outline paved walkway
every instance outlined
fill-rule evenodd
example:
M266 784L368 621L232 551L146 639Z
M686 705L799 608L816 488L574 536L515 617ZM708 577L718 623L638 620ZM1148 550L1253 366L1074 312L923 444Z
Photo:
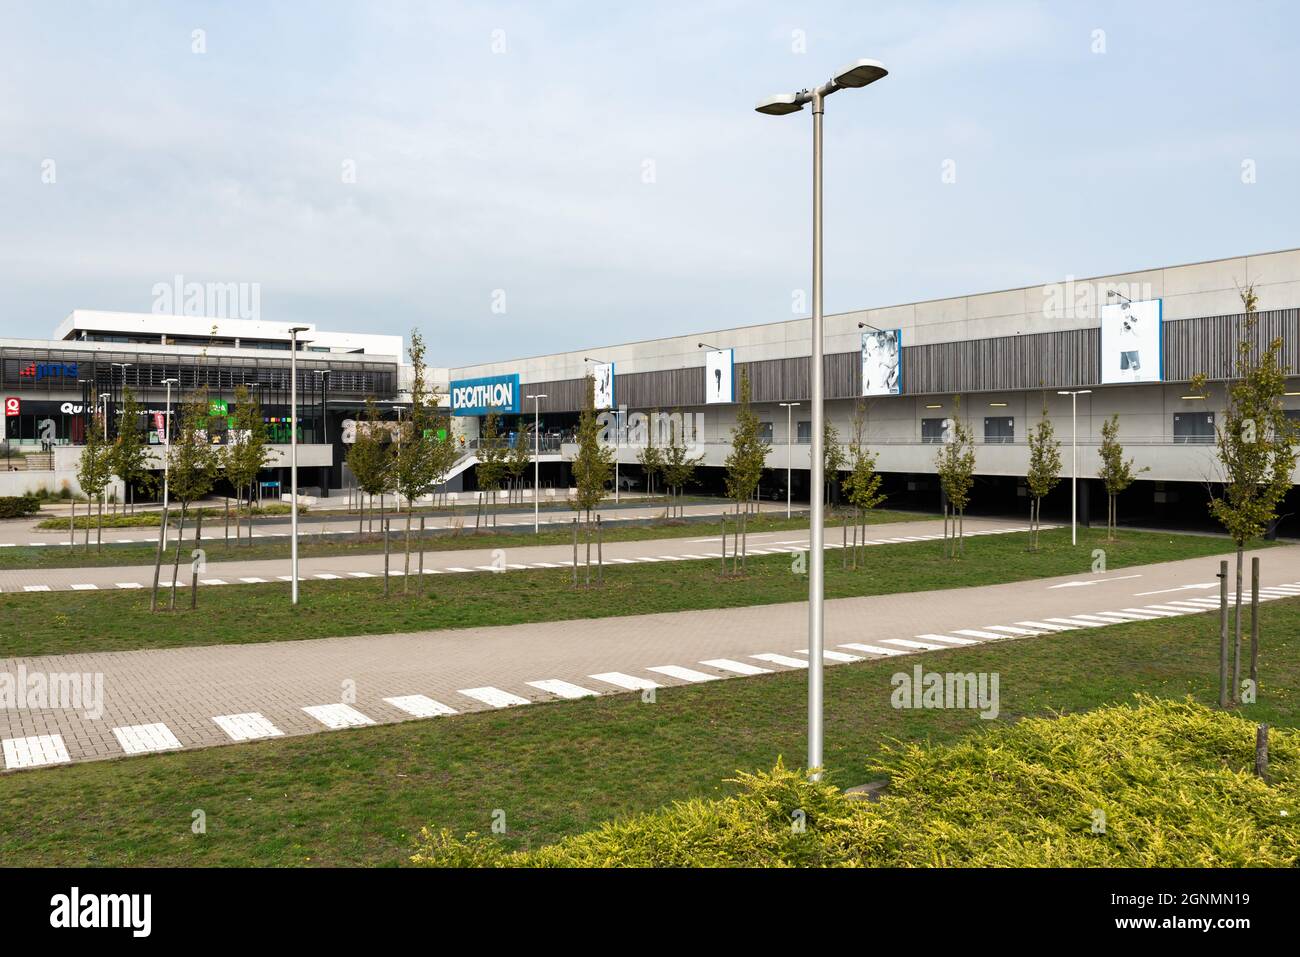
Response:
M425 575L497 572L535 568L572 567L573 545L528 546L528 536L521 536L518 544L508 548L439 550L425 552ZM152 587L153 565L45 569L0 569L0 592L119 589L134 589ZM604 561L611 565L681 561L720 561L722 544L719 535L615 542L603 545ZM288 557L276 559L213 562L199 569L200 585L254 584L289 580ZM300 558L299 571L301 579L369 578L383 574L383 554ZM935 540L942 538L942 521L927 520L869 526L868 546ZM807 531L790 530L748 535L747 555L759 555L806 550L810 542ZM998 519L967 519L967 536L1024 533L1027 527ZM191 548L183 546L178 586L185 587L191 583ZM404 567L401 538L396 538L390 558L390 574L400 574ZM827 528L828 547L840 547L840 528ZM171 565L167 561L160 577L170 585ZM418 554L412 553L412 570L418 569ZM585 560L585 545L580 545L579 561ZM728 551L735 548L729 537Z
M0 662L0 674L52 676L103 678L102 713L94 714L93 693L59 708L22 707L0 711L0 741L8 769L236 742L585 696L641 690L807 667L805 602L747 608L291 642L7 659ZM1057 578L962 589L835 600L826 603L826 661L833 664L1094 628L1130 621L1203 613L1217 606L1217 558L1209 557L1132 568L1106 575ZM1300 595L1300 545L1263 552L1264 601ZM1016 690L1003 688L1004 701Z

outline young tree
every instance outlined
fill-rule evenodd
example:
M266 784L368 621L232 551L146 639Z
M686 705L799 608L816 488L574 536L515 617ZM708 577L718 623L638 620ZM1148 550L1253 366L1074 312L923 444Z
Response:
M1284 340L1276 338L1265 345L1258 343L1257 296L1251 284L1240 293L1245 311L1241 340L1236 345L1235 380L1231 383L1222 427L1217 430L1217 451L1223 475L1222 493L1211 498L1210 511L1232 538L1236 548L1236 585L1231 702L1241 703L1241 685L1243 563L1245 543L1263 534L1277 517L1277 508L1291 487L1297 456L1297 433L1283 410L1287 370L1279 361ZM1252 635L1251 678L1256 680L1257 648ZM1227 676L1221 673L1221 699ZM1221 670L1227 653L1221 649Z
M370 529L373 533L373 499L375 495L383 496L391 487L392 446L390 442L391 434L383 425L374 398L369 396L365 421L357 423L354 440L347 454L347 461L360 492L369 498ZM359 504L359 536L364 530L367 511Z
M680 500L682 487L694 481L695 471L704 458L703 454L696 456L691 456L685 440L685 421L679 413L675 412L667 420L666 437L668 441L662 448L662 458L660 466L665 484L676 502L676 514L680 514Z
M613 450L608 442L602 440L602 423L594 408L594 377L587 375L584 385L585 397L577 432L578 449L572 464L572 469L576 490L573 506L584 518L583 524L586 547L587 583L590 584L591 515L605 495L605 486L613 472Z
M500 433L499 416L495 411L488 411L479 441L478 457L479 461L476 470L477 481L480 491L489 493L492 506L491 517L491 525L496 526L496 505L497 493L508 472L508 459L510 451L502 440Z
M102 422L96 413L92 417L86 433L86 442L79 460L77 470L78 483L89 501L96 501L98 507L97 530L97 550L102 550L102 527L104 491L111 479L113 463L113 449L105 443ZM89 547L90 524L88 515L85 536L85 549Z
M960 415L960 400L956 399L954 417L945 422L944 443L936 459L936 470L946 499L944 509L944 554L952 558L964 553L964 512L969 502L974 482L975 452L972 431ZM952 516L952 533L949 532L949 512Z
M1107 541L1114 541L1117 533L1117 497L1132 484L1138 474L1147 470L1146 466L1136 472L1133 469L1133 459L1124 459L1124 448L1118 441L1119 421L1118 414L1114 414L1102 424L1102 440L1099 450L1101 466L1097 475L1102 481L1108 495Z
M842 484L846 499L854 510L855 527L854 534L853 569L858 567L858 543L866 541L866 518L868 511L885 500L885 494L880 491L883 479L875 470L877 456L866 447L867 424L865 403L859 402L855 409L853 424L853 436L848 455L849 471ZM866 563L864 554L863 568Z
M209 401L206 389L200 389L181 405L181 432L171 443L168 461L169 496L172 502L180 502L181 510L176 540L170 596L170 609L175 610L176 584L187 512L191 504L201 499L210 492L220 471L220 458L208 435Z
M391 467L393 488L405 501L404 568L403 593L409 592L412 522L414 502L433 488L434 482L431 427L435 416L434 398L428 385L424 341L418 330L411 330L408 354L412 370L411 407L409 416L400 424L395 455Z
M1037 550L1039 546L1039 535L1041 527L1041 501L1061 480L1060 474L1062 465L1060 442L1055 439L1054 428L1044 403L1039 424L1028 431L1029 465L1026 480L1031 500L1031 530L1030 534L1031 550Z
M227 432L227 443L220 455L227 479L234 486L236 494L236 539L238 543L241 534L240 509L246 491L248 498L249 526L248 544L252 546L252 511L256 484L259 473L274 461L263 420L260 403L255 393L242 384L235 389L235 428Z
M650 416L650 427L646 429L644 444L638 449L636 457L643 470L646 480L646 493L648 497L653 493L655 476L665 472L664 452L658 441L657 424L661 418L658 410L654 410Z
M446 483L448 474L457 461L460 453L453 438L450 413L441 408L435 408L432 414L431 425L432 439L429 450L430 458L430 470L433 476L432 488L436 490Z
M110 460L110 469L121 479L128 494L131 512L134 513L134 491L137 487L149 494L157 483L150 469L152 457L140 420L142 412L132 390L127 386L123 391L123 401L117 436L113 445Z
M750 499L755 495L771 445L761 437L759 420L750 403L751 389L747 371L743 371L741 376L735 424L731 430L732 448L725 461L727 495L735 501L740 530L740 546L733 560L733 572L742 569L747 549L747 538L745 516Z
M827 505L831 504L833 490L839 480L839 472L846 468L847 460L840 439L839 433L828 417L824 422L823 436L824 474L824 491L825 501Z
M528 468L532 464L531 425L521 420L514 442L505 453L503 467L510 480L510 498L522 501L523 477Z

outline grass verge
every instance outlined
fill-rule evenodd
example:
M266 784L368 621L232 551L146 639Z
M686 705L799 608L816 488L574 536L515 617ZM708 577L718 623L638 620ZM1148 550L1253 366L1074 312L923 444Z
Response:
M148 591L70 591L0 594L0 655L30 655L257 642L512 624L747 606L807 600L807 576L792 572L793 555L751 556L744 577L722 577L718 561L696 560L606 566L603 588L573 590L569 570L513 570L497 576L490 573L426 575L423 594L401 595L403 579L393 579L393 596L385 600L381 579L312 580L301 589L298 607L289 605L287 582L202 588L197 612L148 613ZM1222 538L1130 532L1107 544L1102 530L1083 530L1075 547L1066 528L1042 533L1040 551L1028 553L1024 534L1005 534L970 538L964 560L943 559L936 541L876 546L866 549L867 568L843 569L839 552L828 552L824 593L830 598L948 589L1090 572L1093 549L1105 548L1109 569L1223 553L1232 545Z
M0 859L8 865L398 865L407 861L421 826L486 833L498 808L505 812L506 833L498 839L506 849L536 848L629 814L653 810L675 800L727 796L736 769L771 768L782 755L796 765L804 755L806 675L799 671L660 690L652 705L633 693L255 743L0 775ZM1207 613L832 667L826 670L826 766L835 781L850 785L873 779L890 741L945 743L1026 717L1073 713L1128 700L1134 692L1210 704L1217 698L1217 620ZM1250 720L1294 729L1300 719L1300 600L1263 604L1260 701L1240 710ZM897 710L891 706L891 675L917 664L936 672L997 672L1000 676L1001 717L992 723L967 710ZM190 830L195 808L205 811L208 832L198 836Z

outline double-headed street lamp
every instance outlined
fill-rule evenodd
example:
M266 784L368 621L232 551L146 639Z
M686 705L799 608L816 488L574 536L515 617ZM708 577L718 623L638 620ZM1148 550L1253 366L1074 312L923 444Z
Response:
M1064 390L1058 391L1058 395L1069 395L1072 399L1072 465L1071 488L1072 520L1071 526L1072 536L1072 545L1077 544L1077 487L1078 465L1077 430L1077 396L1091 394L1091 390Z
M534 490L535 534L539 533L539 471L540 449L539 412L539 401L548 398L547 394L537 394L526 397L534 402L535 419L534 434L535 443L534 464Z
M791 481L792 469L791 465L793 440L792 427L792 409L802 404L798 402L783 402L778 405L787 408L787 520L791 519L791 493L792 485Z
M827 96L842 89L864 87L888 75L885 66L874 59L859 59L840 71L831 79L814 89L772 96L756 105L759 113L781 116L801 111L805 104L811 104L813 120L813 221L812 261L813 271L811 333L811 441L809 611L808 768L818 780L823 763L824 537L824 509L820 491L824 482L824 367L822 279L823 275L823 243L822 154L824 102Z

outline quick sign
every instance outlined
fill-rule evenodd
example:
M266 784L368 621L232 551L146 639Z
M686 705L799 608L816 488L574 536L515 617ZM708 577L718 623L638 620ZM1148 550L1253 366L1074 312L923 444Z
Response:
M17 397L6 397L5 402L5 416L16 416L20 415L21 405L21 400Z
M518 374L505 375L467 380L453 380L450 384L452 414L466 416L486 415L490 412L516 414L521 411L520 383Z
M38 381L48 377L69 378L76 378L78 374L78 363L30 363L19 370L19 376L25 378L31 378Z

